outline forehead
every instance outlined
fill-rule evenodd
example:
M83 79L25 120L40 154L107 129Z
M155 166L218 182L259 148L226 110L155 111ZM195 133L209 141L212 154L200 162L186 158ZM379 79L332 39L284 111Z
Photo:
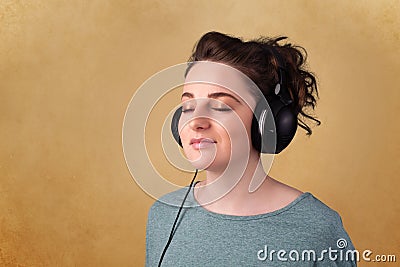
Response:
M183 92L190 92L196 97L207 97L208 94L216 92L222 92L231 94L247 103L250 107L254 107L256 102L256 96L258 89L252 81L245 75L241 72L227 65L209 61L200 61L195 63L189 71L186 77Z

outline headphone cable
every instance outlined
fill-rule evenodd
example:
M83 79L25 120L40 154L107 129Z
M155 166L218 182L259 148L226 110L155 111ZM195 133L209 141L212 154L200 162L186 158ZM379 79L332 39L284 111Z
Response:
M185 196L182 202L178 212L171 230L169 238L160 258L158 265L158 267L160 267L166 252L172 240L174 233L176 229L175 228L180 214L183 208L184 203L193 185L193 184L198 172L198 169L196 169L194 176L195 177L193 177Z

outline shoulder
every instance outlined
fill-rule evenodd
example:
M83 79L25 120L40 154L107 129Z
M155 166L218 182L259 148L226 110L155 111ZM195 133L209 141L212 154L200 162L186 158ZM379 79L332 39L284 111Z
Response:
M161 238L168 238L166 235L170 230L176 218L179 209L182 203L189 188L185 187L164 195L155 201L150 208L148 212L146 227L146 238L149 245L152 244ZM190 200L190 193L185 201L184 210L182 210L182 214L185 213L186 207L192 203Z
M295 207L292 212L295 219L296 219L299 226L309 238L317 243L324 244L335 248L337 240L345 239L349 244L352 247L350 238L344 228L341 217L338 212L334 210L310 193L304 193L301 200Z
M307 192L302 194L304 195L300 208L301 207L305 212L309 212L315 214L321 214L324 216L328 215L329 216L336 216L337 214L338 213L311 193Z
M288 215L294 216L293 219L302 221L303 222L311 222L314 224L334 224L340 222L340 217L338 213L327 205L321 201L311 193L308 192L304 193L299 190L288 185L282 183L272 178L271 183L275 189L275 195L280 197L284 207L290 207Z
M341 226L342 222L339 213L320 200L311 193L308 192L303 194L299 205L296 205L296 209L297 213L301 214L301 217L306 217L311 222L316 225L335 226Z
M192 198L191 192L188 192L189 187L187 186L182 188L166 194L162 196L153 203L149 210L149 214L148 215L149 219L156 216L162 216L167 214L171 214L171 211L179 209L187 193L188 195L184 203L184 207L189 207L194 205L193 196Z
M305 200L302 206L305 214L308 214L308 227L314 230L309 230L309 242L313 245L315 249L326 249L343 250L343 253L347 253L347 251L353 251L355 248L350 237L344 227L341 217L338 212L334 210L310 193L306 193L309 195L303 200ZM334 266L356 266L355 262L351 260L341 261L335 261L336 265ZM328 263L324 257L324 261L321 262L321 266L325 266Z

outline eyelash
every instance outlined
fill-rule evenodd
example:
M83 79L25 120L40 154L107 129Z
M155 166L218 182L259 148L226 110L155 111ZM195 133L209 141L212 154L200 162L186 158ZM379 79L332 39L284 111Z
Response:
M227 112L232 111L232 109L230 108L211 108L216 111ZM195 110L190 108L188 109L182 109L182 113L191 112Z
M225 112L230 111L233 109L227 108L213 108L213 110Z

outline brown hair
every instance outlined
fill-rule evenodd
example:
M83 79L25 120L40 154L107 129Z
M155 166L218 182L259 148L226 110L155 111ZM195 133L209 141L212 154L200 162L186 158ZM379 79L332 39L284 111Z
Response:
M315 76L305 68L305 62L308 54L304 48L287 43L282 46L278 43L288 37L279 37L275 38L263 37L249 41L242 41L241 39L213 31L207 33L202 36L195 46L189 61L211 61L224 63L239 70L248 76L259 88L268 101L276 85L279 81L279 70L278 61L283 61L285 74L286 85L293 101L292 106L295 112L303 118L298 117L299 126L307 131L307 135L312 135L312 129L301 119L306 118L315 121L318 126L321 122L306 112L311 107L314 111L316 104L316 98L319 99L316 80ZM277 52L279 55L280 59L275 58Z

